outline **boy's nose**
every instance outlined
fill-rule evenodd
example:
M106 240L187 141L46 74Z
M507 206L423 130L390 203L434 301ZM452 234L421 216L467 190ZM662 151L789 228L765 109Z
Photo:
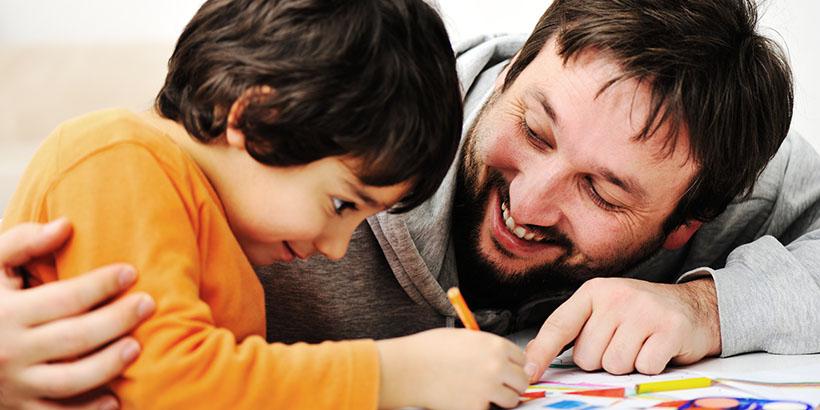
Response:
M350 237L348 236L343 238L330 238L317 243L317 250L323 254L327 258L334 261L342 258L345 254L349 245Z

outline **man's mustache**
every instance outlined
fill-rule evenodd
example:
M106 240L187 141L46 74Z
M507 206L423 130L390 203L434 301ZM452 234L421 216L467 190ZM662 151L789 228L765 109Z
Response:
M524 225L527 229L545 238L538 242L564 247L568 253L571 254L574 247L572 241L555 227L547 227L535 225Z
M557 227L553 226L545 226L526 224L525 227L532 232L544 239L539 242L562 247L569 256L574 252L574 244L566 235L559 231ZM506 181L500 173L494 170L490 169L488 173L488 185L496 189L502 201L507 203L511 208L512 204L509 194L509 186Z

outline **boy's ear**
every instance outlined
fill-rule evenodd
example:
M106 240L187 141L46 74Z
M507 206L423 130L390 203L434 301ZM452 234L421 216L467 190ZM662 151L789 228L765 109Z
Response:
M255 86L247 89L232 104L228 113L226 131L226 139L229 146L242 149L245 149L245 137L241 130L236 127L243 115L245 108L252 102L257 99L264 98L273 93L273 89L268 86Z
M694 220L690 220L680 225L668 235L663 245L664 248L668 250L674 250L683 247L691 238L703 224L701 221Z
M245 148L245 137L242 131L234 127L232 121L231 123L230 118L226 130L226 141L230 147L236 148L244 150Z
M504 87L506 77L510 69L510 68L517 59L519 57L520 51L515 54L506 66L502 71L497 77L495 81L495 89L497 92L501 92L503 85Z

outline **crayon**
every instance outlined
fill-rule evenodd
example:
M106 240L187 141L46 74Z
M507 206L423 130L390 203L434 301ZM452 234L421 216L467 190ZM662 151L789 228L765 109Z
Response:
M658 392L690 389L710 387L713 383L711 379L704 377L697 378L694 378L675 380L641 383L636 385L636 393L639 394L653 392Z
M476 321L472 313L467 306L458 288L456 287L452 287L447 291L447 295L458 316L465 328L473 330L480 330Z

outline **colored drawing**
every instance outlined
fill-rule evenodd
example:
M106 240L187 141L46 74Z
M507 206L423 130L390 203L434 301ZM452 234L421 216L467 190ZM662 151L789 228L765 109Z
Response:
M696 400L694 402L690 407L694 408L705 409L736 409L740 404L739 400L732 398L705 398ZM687 408L683 406L681 407Z
M621 398L625 397L625 388L610 388L606 389L585 390L568 393L568 394L589 396L604 397L617 397Z
M706 409L727 410L820 410L814 407L820 400L814 400L813 392L819 392L815 373L786 378L772 376L773 383L737 380L745 376L730 379L726 376L682 369L671 368L659 375L646 375L635 373L623 375L613 375L601 371L593 372L583 371L576 367L564 369L554 365L542 375L541 381L528 387L519 407L528 410L559 410L563 409L578 410L601 408L635 409L702 410ZM557 360L553 364L571 363L571 353L564 353L561 361ZM755 375L756 380L769 380L763 375ZM777 387L787 388L781 392Z
M687 404L688 400L677 400L673 401L669 401L658 404L652 407L656 408L670 408L677 409Z
M612 397L616 392L610 390L616 389L621 389L621 395L616 397L623 397L623 388L593 384L577 383L572 384L556 382L539 382L528 387L525 393L521 396L522 401L531 400L536 396L541 397L551 397L561 395L585 392L596 392L607 391L609 395L601 393L597 394L593 393L589 396Z
M685 410L689 409L693 410L704 409L729 410L812 410L812 406L807 403L795 401L777 400L771 400L747 398L717 397L701 398L689 401L684 405L679 407L680 410Z
M550 404L544 407L547 408L560 409L577 409L588 408L592 407L586 403L581 401L568 400L565 400Z
M543 391L526 391L520 395L518 400L522 403L524 403L533 400L544 398L547 394Z

